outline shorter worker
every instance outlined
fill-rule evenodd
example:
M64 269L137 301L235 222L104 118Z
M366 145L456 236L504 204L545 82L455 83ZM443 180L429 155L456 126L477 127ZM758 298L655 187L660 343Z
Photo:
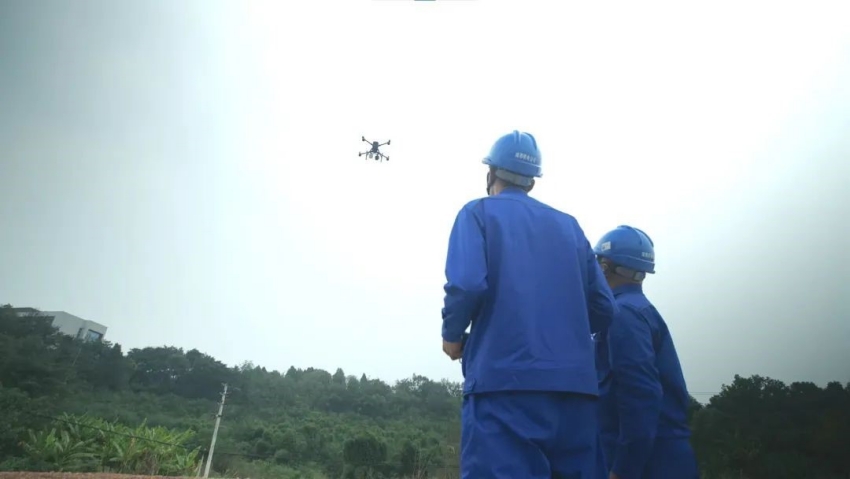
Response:
M690 433L687 416L690 399L672 336L663 318L644 294L642 284L646 274L654 274L655 260L653 241L642 231L631 226L620 226L603 236L594 249L604 275L614 294L618 309L607 331L595 336L600 397L600 441L609 479L697 479L699 474L695 456L689 441Z

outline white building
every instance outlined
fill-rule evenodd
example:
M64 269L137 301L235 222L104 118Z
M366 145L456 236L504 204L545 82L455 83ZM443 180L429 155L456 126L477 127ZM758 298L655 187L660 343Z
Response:
M63 311L40 311L33 308L14 308L14 311L20 316L24 316L34 314L51 317L53 318L52 325L64 334L88 341L97 341L102 340L106 333L107 327L96 322L84 319Z

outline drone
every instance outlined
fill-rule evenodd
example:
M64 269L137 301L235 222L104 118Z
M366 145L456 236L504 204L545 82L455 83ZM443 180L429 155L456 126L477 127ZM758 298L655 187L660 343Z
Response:
M390 145L390 139L385 143L381 143L374 141L369 141L364 138L366 137L361 137L362 141L370 144L371 148L367 151L358 153L358 156L366 155L366 159L373 158L377 161L379 160L382 162L385 158L388 162L390 158L379 151L379 147L386 145Z

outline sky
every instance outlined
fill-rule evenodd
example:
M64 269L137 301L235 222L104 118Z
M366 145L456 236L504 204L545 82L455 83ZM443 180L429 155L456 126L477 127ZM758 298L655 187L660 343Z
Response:
M440 332L446 249L453 218L464 203L484 194L486 169L480 161L498 137L515 129L532 132L540 143L544 172L532 195L578 218L591 242L619 224L633 224L650 234L656 245L657 270L644 287L670 326L691 392L703 401L737 375L759 374L786 381L850 381L850 253L850 134L850 6L841 1L800 4L714 2L704 6L646 2L640 4L486 0L420 2L396 0L252 1L111 1L39 2L8 0L0 6L0 303L64 311L108 326L107 339L131 348L167 345L203 351L233 366L246 361L272 369L315 367L394 381L414 373L460 381L460 366L442 354ZM383 142L390 162L366 161L361 136Z

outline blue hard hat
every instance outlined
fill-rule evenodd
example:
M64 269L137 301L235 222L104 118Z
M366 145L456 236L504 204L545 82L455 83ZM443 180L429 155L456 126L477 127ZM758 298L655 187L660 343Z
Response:
M648 235L639 229L625 225L621 225L604 235L595 246L594 252L598 257L607 259L617 265L639 272L654 274L655 259L653 242Z
M542 176L541 155L535 139L531 134L515 130L501 137L494 143L488 156L483 159L484 164L527 178Z

